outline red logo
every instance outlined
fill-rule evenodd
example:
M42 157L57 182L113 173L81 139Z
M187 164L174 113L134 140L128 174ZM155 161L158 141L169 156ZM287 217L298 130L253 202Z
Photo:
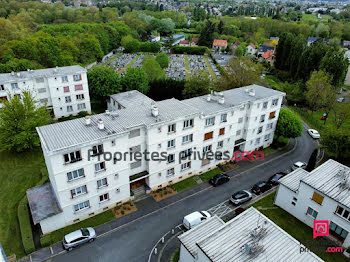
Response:
M314 220L313 225L313 238L316 238L318 236L328 236L329 234L329 221L327 220Z

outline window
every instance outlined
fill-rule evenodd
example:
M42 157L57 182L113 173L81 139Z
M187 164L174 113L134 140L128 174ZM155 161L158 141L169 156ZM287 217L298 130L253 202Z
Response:
M339 226L333 222L331 221L329 229L330 234L342 240L343 240L347 237L348 233L349 232Z
M76 179L81 178L85 176L84 173L84 169L80 168L82 169L75 170L67 173L68 182L69 181L71 181Z
M187 169L191 168L191 162L187 162L182 164L181 165L181 171L183 171Z
M5 90L4 85L0 85L0 91L4 91Z
M185 120L184 123L184 130L186 128L193 127L193 121L195 120L192 119L188 119L190 120Z
M170 168L172 169L168 169L167 172L167 176L170 177L168 176L173 176L175 174L174 169L175 168Z
M260 118L260 123L264 122L265 120L265 115L261 115Z
M238 123L242 123L243 121L243 117L242 117L238 119Z
M86 107L85 103L81 103L77 105L78 110L82 110L87 108Z
M217 147L218 148L222 148L223 146L223 141L219 141Z
M68 77L66 76L62 76L62 83L68 82Z
M80 95L76 95L76 100L84 100L84 94L78 94Z
M224 135L225 131L225 128L221 128L219 131L219 136L222 135Z
M89 200L86 201L76 205L74 205L74 211L77 212L79 211L90 207Z
M129 139L132 138L140 136L140 129L134 129L136 130L131 130L129 133Z
M316 192L314 192L312 198L312 200L321 205L322 205L322 204L324 197Z
M221 122L227 122L227 114L222 114L221 117Z
M268 141L270 138L270 134L268 134L264 136L264 141Z
M273 125L273 123L269 123L266 128L267 130L272 129Z
M68 163L72 163L82 160L80 151L74 151L76 152L72 152L68 154L64 154L64 160L66 164Z
M277 106L278 102L278 99L274 99L273 101L272 99L272 106Z
M75 75L73 75L74 82L75 81L80 81L81 79L81 75L79 74Z
M78 91L83 90L83 85L79 84L81 85L75 85L75 91Z
M260 138L257 138L255 144L255 145L259 145L260 143Z
M192 148L190 148L185 150L184 150L180 152L180 155L181 159L184 159L188 157L192 154Z
M168 125L168 133L171 133L176 132L176 124L171 124L173 125Z
M203 153L210 152L212 148L212 146L210 145L203 147Z
M186 143L194 141L193 140L193 134L188 135L184 136L183 135L182 142L182 143Z
M16 83L11 83L12 90L13 89L18 89L18 84Z
M70 96L66 96L65 98L65 102L68 103L72 102L71 101L71 97Z
M204 141L207 140L214 138L213 137L213 131L209 132L204 135Z
M258 134L262 133L263 129L263 127L262 126L258 128L258 130L257 134Z
M63 86L64 93L70 92L69 86L65 86L64 88Z
M307 211L307 215L308 215L314 218L315 220L316 218L318 214L319 213L310 207L308 207Z
M38 93L46 93L46 88L39 88L38 91Z
M236 136L242 135L241 134L241 130L237 130L236 132Z
M106 169L105 164L105 162L102 162L95 164L95 172L105 171L104 170Z
M99 201L102 202L108 200L109 200L109 193L104 194L99 196Z
M71 190L71 197L73 200L73 198L87 193L87 189L86 185L82 186L81 186Z
M44 98L39 100L41 104L46 104L48 102L48 98Z
M175 146L175 140L173 139L174 140L169 140L168 143L168 148L174 148Z
M73 107L71 106L67 106L67 112L72 112L73 111Z
M205 126L210 126L214 125L215 121L215 117L211 117L213 118L207 118L205 124Z
M176 162L175 161L175 154L169 154L167 158L167 162L170 163Z
M273 113L272 111L269 115L269 119L271 119L275 118L275 110Z
M97 180L97 188L99 188L103 187L108 186L107 178L102 178L104 179Z
M350 220L350 211L340 206L338 206L335 213L340 216L348 220L349 222Z
M103 153L103 144L99 144L101 145L96 145L92 147L93 155L96 156L94 155L99 155Z
M263 104L263 108L266 109L268 105L268 102L264 102Z

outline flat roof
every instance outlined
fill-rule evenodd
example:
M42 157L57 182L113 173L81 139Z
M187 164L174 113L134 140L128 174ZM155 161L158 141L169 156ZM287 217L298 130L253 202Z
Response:
M197 254L198 248L196 245L197 242L203 239L209 235L213 230L220 227L224 224L225 224L223 220L221 219L216 215L210 218L209 218L197 226L180 235L178 238L180 241L192 256L195 257Z
M75 73L79 73L86 72L87 70L79 65L74 65L72 66L60 67L54 68L50 68L34 70L15 72L13 76L11 73L6 73L0 74L0 83L13 82L22 81L28 79L38 78L45 77L61 76L70 75Z
M27 190L27 195L28 201L34 224L36 225L41 221L47 218L55 215L62 212L55 195L50 182L46 182L48 183L31 188Z
M279 180L279 184L281 184L285 186L291 190L295 192L297 192L298 191L301 179L308 175L309 173L309 172L301 168L299 168L294 171L283 177Z
M253 207L251 207L222 226L207 237L196 243L201 250L212 262L245 261L263 262L270 261L290 261L295 262L300 261L324 261L311 252L306 252L300 253L300 246L304 247L300 242L295 239L269 219Z

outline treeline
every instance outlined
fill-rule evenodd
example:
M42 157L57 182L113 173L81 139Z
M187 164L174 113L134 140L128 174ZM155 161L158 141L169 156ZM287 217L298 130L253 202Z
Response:
M282 75L285 80L288 79L295 81L301 80L305 82L309 79L312 72L321 70L331 75L332 79L331 85L340 87L344 82L349 63L347 58L344 57L344 51L341 51L336 42L331 42L327 45L321 41L317 41L308 46L305 38L289 33L285 33L280 36L279 43L276 48L275 62L274 65L276 69L286 73Z

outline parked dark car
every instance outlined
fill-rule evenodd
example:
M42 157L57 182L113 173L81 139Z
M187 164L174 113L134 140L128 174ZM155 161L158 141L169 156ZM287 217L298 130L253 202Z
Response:
M279 172L275 174L269 178L268 183L272 185L278 185L279 182L277 181L280 179L286 175L288 175L284 172Z
M239 205L248 201L252 199L252 195L249 191L245 190L241 190L243 191L239 191L233 194L230 199L231 203L235 205Z
M219 174L218 174L213 177L209 180L209 183L213 185L214 186L220 185L225 183L229 181L230 177L225 174L221 174L223 173Z
M256 194L260 194L265 192L272 188L272 185L264 181L262 181L257 183L252 187L251 191Z

